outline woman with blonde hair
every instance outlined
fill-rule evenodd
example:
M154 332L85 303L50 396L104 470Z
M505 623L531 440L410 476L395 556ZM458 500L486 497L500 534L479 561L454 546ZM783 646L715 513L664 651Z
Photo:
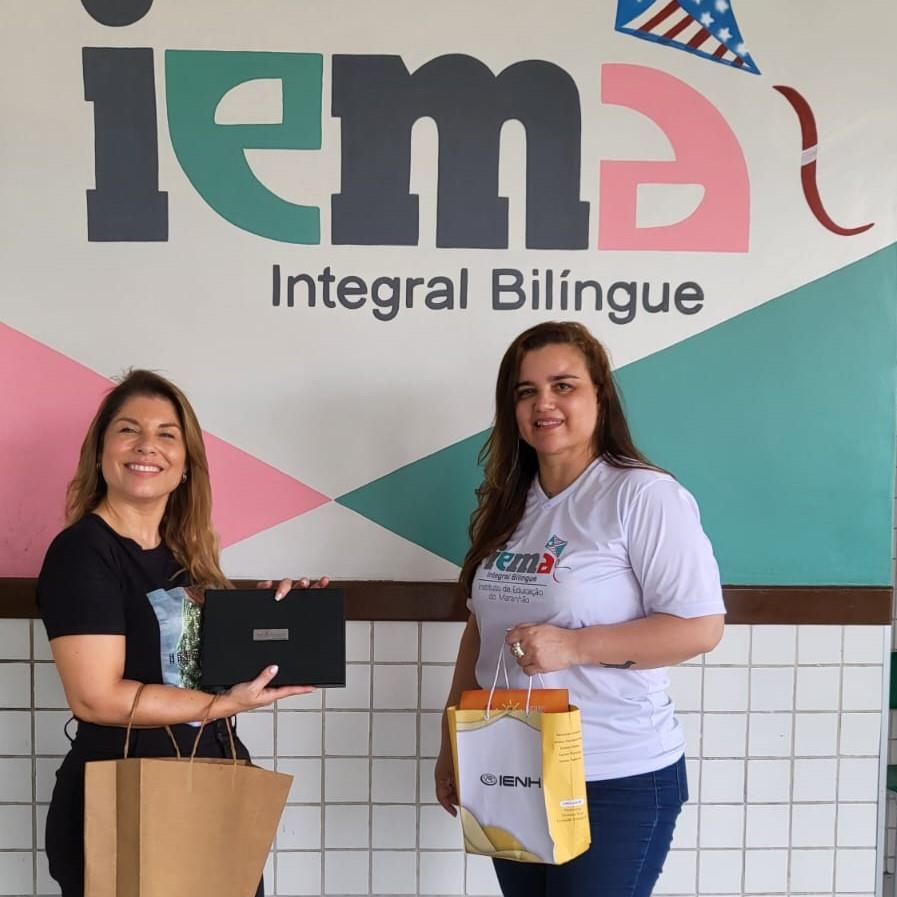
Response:
M78 729L59 771L46 823L46 850L51 875L60 883L63 897L83 895L83 813L84 765L87 761L122 757L125 727L138 690L143 686L130 745L131 756L171 756L173 748L163 726L171 728L182 753L190 753L198 729L188 724L204 718L211 696L198 690L198 638L203 588L231 586L219 566L217 537L212 527L209 473L200 425L183 391L154 372L136 370L129 373L103 399L84 440L77 470L66 495L66 527L49 546L38 581L38 602L65 693ZM268 687L277 670L270 666L254 680L234 686L213 703L210 722L201 733L198 755L223 757L228 744L224 718L312 690L306 687ZM282 580L275 597L283 597L293 582ZM249 755L238 739L238 754L245 759Z
M456 704L463 690L489 686L503 653L511 668L511 688L525 687L529 677L540 673L547 688L568 688L571 703L581 709L591 842L589 851L560 866L494 860L499 883L505 897L648 897L660 873L682 803L687 798L683 734L665 690L669 682L664 668L711 649L721 637L724 609L717 566L692 496L670 475L650 464L633 443L604 348L582 324L542 323L517 336L501 360L496 387L494 427L481 455L485 470L470 528L471 545L460 573L471 613L462 638L447 706ZM458 802L446 725L435 772L437 800L453 815Z

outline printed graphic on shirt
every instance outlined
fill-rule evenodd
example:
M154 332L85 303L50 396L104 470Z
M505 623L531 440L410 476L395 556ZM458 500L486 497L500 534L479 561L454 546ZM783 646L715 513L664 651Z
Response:
M169 590L157 589L146 594L159 622L162 676L164 684L185 688L198 689L200 680L199 654L200 644L201 609L183 587L177 587Z
M553 558L551 574L555 582L559 582L558 573L562 570L571 570L572 568L568 566L563 566L558 563L562 553L569 542L553 534L546 543L545 547ZM547 562L549 555L548 553L543 555L543 563Z
M569 566L559 564L561 556L569 542L552 533L546 542L543 549L535 552L499 550L494 552L483 561L478 587L481 592L488 593L489 599L509 602L528 603L533 599L540 599L545 595L541 586L548 584L548 577L559 583L558 572L572 570Z

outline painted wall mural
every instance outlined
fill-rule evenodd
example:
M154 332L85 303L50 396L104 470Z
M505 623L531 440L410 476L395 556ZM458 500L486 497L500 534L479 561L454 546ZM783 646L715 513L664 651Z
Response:
M498 360L513 335L541 319L581 319L608 345L639 443L697 495L727 583L883 585L891 581L897 355L897 61L889 44L897 9L881 8L875 28L834 0L807 5L719 0L566 0L547 6L534 0L343 2L339 9L306 0L258 0L250 5L194 0L188 12L170 0L51 0L35 5L0 0L5 78L0 79L0 385L0 576L35 576L46 544L61 524L62 498L87 422L111 377L134 365L160 370L188 390L206 429L226 571L235 577L307 572L362 579L453 579L462 558Z

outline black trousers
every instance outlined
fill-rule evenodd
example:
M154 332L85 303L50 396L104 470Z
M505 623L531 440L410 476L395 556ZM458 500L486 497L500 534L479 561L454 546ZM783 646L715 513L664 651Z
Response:
M89 761L121 759L123 753L124 729L80 723L71 749L58 771L46 823L46 850L50 874L61 887L62 897L84 897L84 764ZM132 730L130 756L141 757L173 756L173 747L168 736L163 729ZM202 735L196 755L206 757L220 757L231 756L224 721L208 724ZM197 731L194 726L171 726L183 755L189 756ZM245 746L237 739L237 754L240 759L250 759ZM264 887L260 881L255 897L264 897Z

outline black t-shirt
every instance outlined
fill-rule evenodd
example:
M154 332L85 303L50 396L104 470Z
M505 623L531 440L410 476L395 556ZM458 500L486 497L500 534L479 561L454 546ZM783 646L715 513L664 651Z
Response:
M94 634L125 636L125 679L146 683L198 688L199 678L198 662L201 612L184 587L188 578L166 545L144 551L135 541L119 535L98 515L91 513L61 532L49 546L38 581L37 599L48 637ZM77 743L87 740L96 748L118 751L123 743L121 728L79 723ZM197 729L189 726L174 726L179 743L191 743ZM157 730L143 730L134 734L138 743L159 743L149 732L168 738ZM211 725L204 734L204 740L220 727Z
M120 536L99 516L91 513L59 534L49 548L38 580L37 600L49 638L80 634L101 634L124 635L126 640L124 678L147 683L185 685L189 683L174 681L171 672L172 643L160 629L184 628L183 623L192 615L189 609L184 614L184 602L192 603L183 587L186 579L170 550L165 544L145 551L133 540ZM182 654L189 646L181 643ZM167 656L163 658L163 640ZM163 677L163 665L169 674Z

